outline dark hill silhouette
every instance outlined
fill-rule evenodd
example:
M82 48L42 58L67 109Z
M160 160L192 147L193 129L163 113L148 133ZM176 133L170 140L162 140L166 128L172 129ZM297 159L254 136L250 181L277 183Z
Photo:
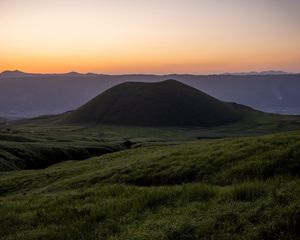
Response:
M196 88L222 101L239 103L263 111L284 114L300 114L300 74L264 75L199 75L181 74L159 75L135 74L123 75L83 74L73 72L62 74L41 74L6 71L0 74L0 116L14 119L17 118L28 118L43 115L56 114L76 109L99 94L112 87L118 84L130 81L139 82L155 82L162 81L166 79L173 79Z
M241 105L222 102L194 88L174 80L161 81L163 82L149 83L127 82L111 88L93 99L75 111L69 114L63 121L69 123L98 123L124 125L151 126L212 126L225 124L235 122L241 119L245 111L254 111L249 108L243 107Z

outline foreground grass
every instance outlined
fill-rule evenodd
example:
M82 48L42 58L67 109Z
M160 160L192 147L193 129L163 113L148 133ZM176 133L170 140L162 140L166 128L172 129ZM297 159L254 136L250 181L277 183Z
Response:
M0 239L299 239L300 211L300 137L299 132L291 132L258 137L218 140L204 140L172 146L152 146L123 151L89 159L84 161L69 161L41 170L16 171L0 173Z
M202 239L296 239L299 233L299 193L299 180L274 179L266 182L254 181L231 186L221 187L199 184L189 184L177 186L151 187L142 187L119 185L105 185L97 184L92 187L73 190L37 193L1 198L1 239Z

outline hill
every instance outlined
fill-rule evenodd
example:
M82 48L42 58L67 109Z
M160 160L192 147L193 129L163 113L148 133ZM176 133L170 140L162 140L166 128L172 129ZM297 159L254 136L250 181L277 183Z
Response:
M276 134L266 136L232 139L197 141L171 146L155 146L138 148L105 155L78 162L72 161L61 163L46 169L7 172L0 175L0 239L46 239L129 239L231 239L299 239L300 210L300 183L299 177L300 165L300 145L299 130L295 132Z
M4 72L0 77L0 116L9 117L30 117L47 114L55 114L76 109L99 94L112 87L118 84L129 81L140 82L153 82L162 81L168 79L174 79L194 87L220 100L239 103L259 110L276 113L289 114L300 114L300 79L300 74L264 75L234 75L230 74L224 75L198 75L182 74L160 75L139 74L135 75L114 75L70 73L64 74L35 74L15 72Z
M110 89L99 95L75 111L66 116L63 122L68 123L94 123L124 125L147 126L213 126L226 124L238 121L248 112L253 112L255 111L240 105L222 102L194 88L174 80L161 81L163 82L147 83L129 82L120 84Z

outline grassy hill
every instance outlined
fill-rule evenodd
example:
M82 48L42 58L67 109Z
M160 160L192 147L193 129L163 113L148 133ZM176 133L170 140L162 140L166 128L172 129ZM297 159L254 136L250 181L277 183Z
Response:
M0 239L146 239L299 239L300 211L300 150L300 131L296 131L257 137L248 137L211 140L203 140L168 146L148 146L122 151L93 158L83 161L69 161L55 165L46 169L6 172L0 174Z
M231 123L240 120L248 114L255 111L241 105L222 102L194 88L174 80L167 80L167 81L152 83L139 83L129 82L117 85L106 91L64 118L63 123L95 123L124 125L147 126L213 126Z

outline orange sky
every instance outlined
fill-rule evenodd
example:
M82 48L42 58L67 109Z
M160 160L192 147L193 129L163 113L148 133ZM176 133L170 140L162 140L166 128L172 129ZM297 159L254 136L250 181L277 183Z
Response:
M253 0L249 1L231 0L89 0L0 0L0 71L16 69L29 72L67 72L71 71L109 73L211 73L243 71L256 71L274 69L296 72L300 72L300 0Z

